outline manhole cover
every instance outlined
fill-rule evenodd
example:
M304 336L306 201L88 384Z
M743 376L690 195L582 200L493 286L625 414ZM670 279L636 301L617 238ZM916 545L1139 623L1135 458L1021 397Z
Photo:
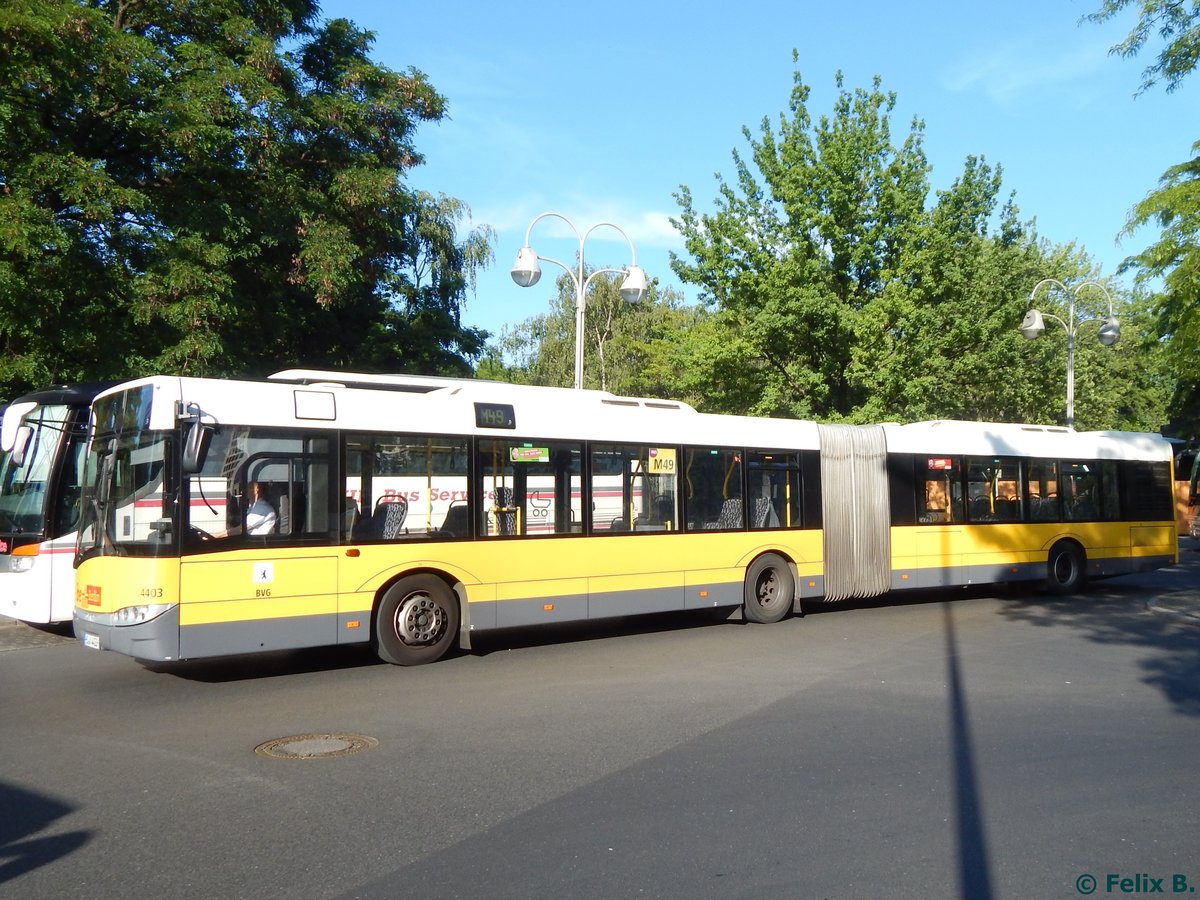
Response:
M379 745L376 739L363 735L339 733L311 733L274 739L258 745L255 749L256 754L278 759L314 759L347 756Z

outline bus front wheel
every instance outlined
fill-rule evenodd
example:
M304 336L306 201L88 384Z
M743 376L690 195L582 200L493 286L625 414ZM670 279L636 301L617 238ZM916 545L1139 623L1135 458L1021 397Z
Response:
M788 562L777 554L767 553L757 558L747 569L744 592L744 605L745 615L748 620L759 623L772 623L780 621L791 611L795 594L795 583Z
M418 574L403 578L388 589L379 604L375 618L375 649L381 659L392 664L407 666L431 663L441 658L449 650L457 635L460 615L457 598L444 581L432 574Z
M1051 548L1047 563L1047 587L1050 592L1057 594L1070 594L1082 589L1086 579L1086 558L1082 549L1072 541L1060 541Z

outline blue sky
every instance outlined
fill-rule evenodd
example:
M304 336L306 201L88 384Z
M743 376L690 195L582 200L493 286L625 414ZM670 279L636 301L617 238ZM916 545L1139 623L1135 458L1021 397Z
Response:
M483 273L464 313L464 322L495 334L549 308L558 268L543 264L543 280L533 288L517 288L508 274L531 220L544 211L562 212L583 232L597 222L613 222L627 233L646 272L693 300L697 293L670 272L668 253L683 246L668 219L679 212L672 194L687 184L699 209L711 209L718 172L732 181L732 151L746 149L741 130L787 109L797 49L799 70L812 88L808 108L814 119L831 111L838 69L848 88L869 87L875 74L897 95L892 137L902 141L914 114L923 120L933 189L949 186L972 153L1002 167L1005 196L1013 190L1023 218L1035 218L1040 235L1060 244L1076 240L1111 277L1121 260L1153 239L1147 232L1116 242L1131 207L1155 187L1166 168L1187 158L1200 133L1195 78L1168 96L1162 87L1134 96L1158 45L1127 61L1108 53L1134 22L1132 13L1103 26L1078 21L1102 0L1009 0L1003 3L770 0L588 3L400 2L393 0L324 0L323 16L348 18L377 35L372 58L394 70L416 66L448 100L448 119L421 127L416 145L427 161L409 176L412 186L458 198L471 206L474 224L488 224L498 231L495 263ZM572 263L579 241L556 219L543 219L530 240L537 253ZM584 254L588 266L624 266L629 248L616 231L602 227L588 238Z

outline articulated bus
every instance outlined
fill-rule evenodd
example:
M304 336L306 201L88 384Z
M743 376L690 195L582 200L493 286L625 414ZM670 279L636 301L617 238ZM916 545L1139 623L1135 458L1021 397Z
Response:
M100 385L57 386L16 398L5 410L0 428L0 615L40 624L71 622L75 598L73 561L77 543L76 527L90 404Z
M162 661L325 645L369 644L384 661L405 665L428 663L492 630L678 610L715 609L753 622L772 623L820 602L870 597L905 589L1016 581L1039 582L1058 592L1077 592L1087 580L1151 569L1177 561L1170 446L1156 434L1082 433L1059 427L941 421L904 425L853 426L699 413L683 403L479 381L291 370L261 382L155 377L128 382L96 397L77 555L75 629L84 646Z

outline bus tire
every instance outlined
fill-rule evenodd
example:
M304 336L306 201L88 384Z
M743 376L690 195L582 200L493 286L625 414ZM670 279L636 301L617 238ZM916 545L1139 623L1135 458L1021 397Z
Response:
M401 578L386 591L376 610L374 629L374 643L377 654L383 661L397 665L408 666L432 663L445 655L456 639L459 627L460 612L457 600L453 592L441 578L431 574L417 574Z
M1074 593L1082 589L1086 580L1086 555L1080 546L1073 541L1063 540L1053 545L1048 555L1046 583L1047 589L1052 593L1062 595Z
M795 595L795 582L786 559L774 553L766 553L754 560L747 569L744 590L744 614L748 621L767 624L780 621L791 611Z

